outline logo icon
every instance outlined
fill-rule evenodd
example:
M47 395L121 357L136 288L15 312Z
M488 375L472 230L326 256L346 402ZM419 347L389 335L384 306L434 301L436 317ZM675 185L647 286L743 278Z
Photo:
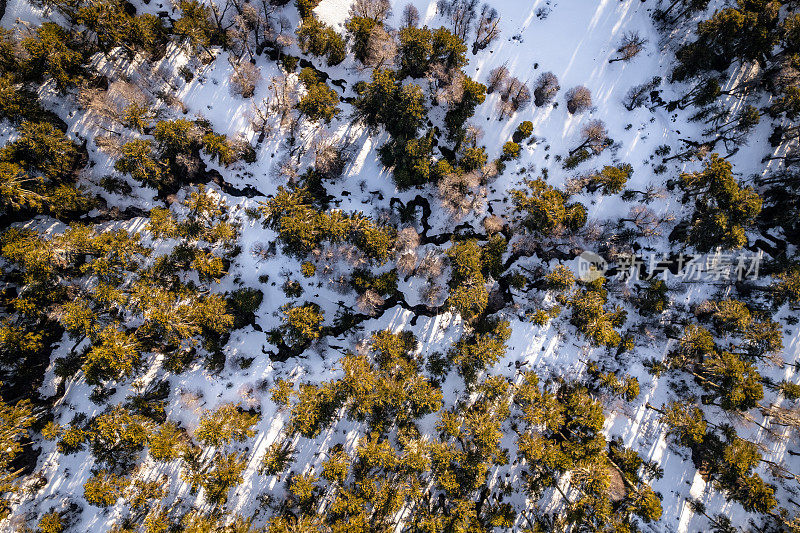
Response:
M608 264L606 260L599 255L589 251L585 251L577 257L578 278L586 282L591 282L596 280L604 275L608 268Z

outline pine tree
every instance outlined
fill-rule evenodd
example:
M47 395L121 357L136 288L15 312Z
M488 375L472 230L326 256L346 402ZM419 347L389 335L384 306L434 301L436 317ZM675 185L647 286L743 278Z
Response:
M205 411L195 432L195 437L205 445L216 447L224 446L232 442L241 442L255 435L255 431L251 428L261 419L258 415L245 412L237 404L230 403L222 405L213 411Z
M148 440L149 452L154 460L168 462L174 460L181 456L185 447L186 436L184 431L173 422L168 421L162 424L155 430L149 433Z
M83 368L88 384L98 384L104 381L113 380L119 380L133 376L139 365L140 358L138 342L134 336L119 329L116 324L105 328L99 335L98 341L87 354Z
M10 511L10 503L8 498L18 490L16 479L19 473L13 466L13 460L23 451L23 444L28 437L28 428L34 423L33 407L29 400L23 400L12 406L0 400L0 448L4 449L0 457L0 503L0 519L6 518Z
M742 187L733 177L731 163L713 153L705 163L702 171L689 174L685 173L680 176L680 184L687 194L695 197L695 208L688 239L699 251L707 251L714 247L721 246L727 249L738 249L747 244L746 231L754 222L761 210L762 200L751 187Z
M393 179L400 189L404 189L412 186L425 184L431 180L433 159L432 152L433 147L432 140L432 135L427 135L418 139L402 140L393 140L380 148L379 153L382 162L385 167L393 169Z
M196 124L191 121L184 119L177 119L158 122L153 129L153 136L162 154L169 158L173 158L179 155L188 155L198 148L200 144L201 138L199 129Z
M461 375L468 384L474 383L479 373L497 363L505 354L506 348L505 344L511 333L510 323L506 321L489 321L485 324L479 324L475 331L468 335L464 335L453 347L449 356Z
M324 318L323 313L315 303L308 303L304 305L293 307L286 307L283 311L283 322L282 331L285 342L290 345L300 344L304 344L319 338L321 334L322 324Z
M59 513L55 509L43 514L38 523L38 528L41 533L63 533L66 529L67 526Z
M48 122L35 122L23 121L19 129L19 137L0 149L0 160L20 165L28 172L40 171L46 179L56 183L62 183L71 178L70 174L75 168L78 158L78 148L63 132Z
M433 52L432 33L427 27L420 28L414 27L407 27L400 30L399 36L400 44L398 49L400 66L399 73L400 78L410 77L413 78L421 78L427 73L430 66L431 56Z
M600 187L603 195L617 194L622 191L625 185L631 177L633 173L633 167L627 163L614 166L605 166L597 173L589 176L590 190Z
M663 408L661 419L668 427L668 434L677 438L678 442L685 446L691 446L702 443L705 438L707 429L707 423L701 410L687 402L672 402Z
M165 180L169 180L166 170L160 162L155 159L151 141L143 139L137 139L126 143L122 146L122 157L114 164L117 171L129 174L132 178L141 183L158 189L165 185Z
M450 283L450 293L448 299L449 305L459 312L464 319L468 321L475 319L482 314L488 303L488 293L485 287L485 279L482 273L481 250L476 241L472 240L467 240L452 246L446 253L449 258L453 271Z
M212 464L202 477L202 486L205 492L206 499L213 504L218 505L223 505L227 500L229 491L243 481L243 473L247 465L242 454L232 452L230 453L219 453L215 454Z
M523 227L532 232L545 235L555 235L565 230L575 231L583 226L586 220L586 209L581 203L568 204L566 194L548 184L543 179L531 180L525 180L526 189L515 189L510 191L516 213L521 216L520 221Z
M331 27L314 17L308 17L303 19L301 27L297 30L298 42L299 47L303 52L316 56L327 56L327 65L332 66L339 64L344 60L346 51L345 43L341 36Z
M83 66L84 58L80 47L70 33L56 23L46 22L36 29L35 35L31 35L22 39L21 44L27 54L22 66L23 70L27 75L36 80L41 80L46 76L52 78L58 88L62 93L77 84L83 73Z
M239 154L227 137L227 136L210 132L203 135L202 140L203 150L213 158L216 158L219 163L227 167L239 159Z
M302 115L307 117L312 121L318 121L322 120L327 124L341 112L338 106L339 99L338 96L325 82L321 81L313 70L306 68L301 72L300 77L306 88L306 92L301 98L297 105Z
M208 53L210 47L215 37L215 30L211 18L211 14L209 8L196 0L180 0L179 5L181 12L181 16L173 25L173 30L175 34L185 39L188 43L194 53L201 51Z
M122 492L128 484L129 480L104 470L100 470L91 477L87 481L84 485L84 498L88 503L101 507L108 507L114 505L118 499L122 497Z
M351 50L357 60L366 65L369 55L369 42L373 31L379 24L375 19L365 17L353 16L346 21L345 26L350 42Z
M322 0L295 0L295 4L300 14L301 19L306 19L313 16L313 10Z

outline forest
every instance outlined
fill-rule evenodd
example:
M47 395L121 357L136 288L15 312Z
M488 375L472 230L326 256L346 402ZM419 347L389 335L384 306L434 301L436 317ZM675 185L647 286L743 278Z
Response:
M0 0L0 532L203 533L800 532L800 0L145 0Z

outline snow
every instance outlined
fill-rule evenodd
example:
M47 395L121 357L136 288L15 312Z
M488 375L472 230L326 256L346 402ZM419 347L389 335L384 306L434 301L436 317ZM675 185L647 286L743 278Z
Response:
M503 64L530 86L542 72L553 71L562 85L555 105L531 106L507 120L499 121L495 109L499 95L490 95L472 120L484 129L483 143L495 158L520 122L532 120L537 143L523 146L523 156L492 184L488 201L497 215L509 210L507 191L519 185L521 169L549 170L549 183L561 187L571 178L612 163L630 162L635 170L628 188L640 190L698 166L673 164L663 175L654 174L651 156L659 145L680 146L680 138L699 138L698 125L687 120L689 112L666 113L663 109L626 111L620 102L630 87L668 73L673 57L651 23L652 3L635 0L491 0L502 18L500 38L488 49L470 58L467 74L485 83L491 69ZM267 387L281 376L316 381L336 376L336 359L366 333L377 329L412 330L421 342L424 354L446 350L458 338L463 324L448 312L433 318L420 317L412 326L413 313L398 307L348 333L285 363L273 363L263 353L271 348L264 333L281 323L276 311L287 301L281 290L281 270L298 277L299 261L282 255L264 260L257 252L276 239L276 234L244 216L243 209L257 207L266 197L238 198L221 193L242 221L240 244L243 250L217 291L234 289L233 278L264 291L264 299L257 314L258 331L250 326L234 332L225 348L227 366L218 375L199 365L171 379L167 416L191 431L197 425L200 409L213 409L229 401L255 405L262 411L244 482L230 498L228 508L248 516L258 508L257 494L270 490L279 498L283 489L277 479L256 473L262 456L279 435L287 417L269 399ZM650 377L640 362L652 357L660 361L670 348L669 341L658 337L637 348L636 358L625 370L638 378L643 390L637 401L608 413L607 431L663 467L666 476L652 485L663 497L664 518L644 529L684 533L706 529L707 521L691 512L686 499L702 500L713 512L723 512L740 524L749 516L737 505L732 505L705 483L683 451L668 445L657 414L645 405L661 406L674 396L666 380ZM210 64L197 69L193 80L179 88L178 95L187 107L187 118L205 117L216 132L256 141L249 124L252 103L270 98L269 79L279 73L275 64L259 57L262 79L251 101L232 94L228 80L233 69L224 51ZM587 354L573 333L559 321L540 328L511 313L513 332L506 357L489 371L515 379L520 370L533 369L543 375L581 376ZM325 129L332 135L351 139L354 153L343 177L330 188L339 208L377 215L376 203L366 201L373 192L407 202L420 191L397 192L375 151L387 138L348 125L349 106L344 103L341 117ZM62 498L81 495L93 461L88 452L60 455L53 442L42 442L38 466L49 481L45 487L17 504L15 514L45 512ZM275 134L257 148L257 163L227 168L205 161L235 187L253 186L266 196L274 194L281 182L274 174L286 151ZM604 121L616 146L570 172L554 159L580 144L581 127L594 118ZM68 423L77 412L95 416L105 408L88 400L92 388L79 377L67 383L65 394L55 409L57 422ZM764 171L759 160L770 152L765 135L753 134L750 144L730 159L742 177ZM618 198L584 194L575 198L588 206L590 219L597 222L624 216L631 205ZM321 305L329 324L342 297L329 286L317 286L314 278L301 279L308 297ZM637 31L648 40L645 51L632 61L609 63L624 32ZM323 0L314 13L340 32L348 16L350 0ZM562 95L578 84L591 89L595 106L587 113L569 115ZM101 530L112 524L119 509L107 513L86 505L74 530ZM23 0L10 0L2 25L10 28L17 19L38 23L42 13ZM178 496L191 500L187 486L179 482L179 465L149 465L148 476L169 475ZM157 205L152 192L138 188L130 198L105 195L111 205ZM788 328L784 358L789 365L799 360L800 342L796 328ZM414 0L425 25L443 25L432 1ZM360 74L348 62L328 71L334 79L347 79L348 95ZM89 143L97 177L113 172L113 162ZM318 463L316 442L299 442L298 465ZM687 304L701 301L711 294L707 287L694 287L673 296ZM671 195L648 206L658 212L679 214L685 209ZM98 133L75 117L65 117L72 135L91 138ZM453 224L447 212L433 211L431 236ZM163 62L172 72L188 61L184 53L173 49ZM798 459L784 455L787 447L763 442L774 451L772 459L783 459L797 471ZM346 437L327 433L324 440L353 443L356 429L343 424ZM41 391L43 397L55 393L56 379L50 367ZM161 361L154 359L147 375L138 380L145 384L161 373ZM452 376L444 387L447 404L454 402L457 380ZM659 87L663 100L675 99L680 93L666 82ZM775 372L775 379L798 380L793 366ZM391 24L397 27L405 2L394 2ZM402 286L412 305L420 279ZM53 358L67 354L73 344L65 338L54 352ZM650 252L665 253L666 239L653 239ZM121 386L111 401L120 401L135 390ZM464 219L478 229L484 212ZM235 363L241 358L255 358L246 370ZM300 143L310 143L311 133L305 130ZM267 274L270 282L261 284L258 277ZM605 357L598 349L591 358ZM141 219L130 226L142 229Z

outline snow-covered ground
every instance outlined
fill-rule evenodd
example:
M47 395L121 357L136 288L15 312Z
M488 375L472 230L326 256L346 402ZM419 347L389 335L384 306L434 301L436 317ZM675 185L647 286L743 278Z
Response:
M550 184L563 187L569 179L607 164L630 163L635 170L627 188L642 190L700 166L673 161L664 173L655 174L653 153L660 145L681 146L680 139L699 139L699 125L688 121L689 111L639 108L629 113L620 102L631 87L668 74L677 42L662 38L650 20L655 2L632 0L490 0L502 18L500 38L486 50L470 56L466 74L486 84L490 70L505 63L513 75L531 85L542 72L555 72L562 88L554 106L530 107L504 120L497 120L498 94L489 95L472 120L484 130L483 142L493 159L521 121L532 121L536 143L523 145L523 152L490 187L487 203L498 216L510 211L508 192L526 175L535 177L547 168ZM270 399L268 388L281 376L317 381L337 375L336 360L368 332L381 329L414 331L425 353L443 352L460 337L461 319L448 313L435 317L418 317L399 306L339 338L331 339L285 363L272 362L264 353L271 348L264 332L281 324L277 311L287 300L281 289L281 272L299 273L299 261L281 254L265 260L258 252L275 240L277 234L244 216L244 209L257 207L283 183L275 174L286 153L279 134L273 134L257 147L257 162L224 167L205 161L235 187L252 186L264 195L248 199L221 194L242 223L240 243L243 250L216 291L235 289L234 280L265 292L255 324L234 332L224 350L228 360L224 370L216 374L200 365L171 378L167 415L190 431L198 424L200 412L233 401L256 407L262 412L256 437L249 441L250 455L244 481L231 496L226 508L246 516L259 516L259 495L268 492L279 498L285 489L276 477L257 474L261 459L288 419ZM660 406L675 397L666 379L655 379L641 364L648 359L662 360L674 341L659 336L637 339L637 348L619 363L641 383L642 393L632 404L611 403L606 430L663 467L664 477L652 485L663 498L662 521L644 526L645 530L677 532L703 531L709 522L691 511L686 499L704 501L708 513L723 513L742 525L749 515L706 484L684 450L668 444L657 413L645 405ZM253 103L270 97L269 80L280 73L275 63L262 57L257 61L263 78L251 100L234 95L228 81L232 70L224 51L177 89L190 117L203 116L216 132L256 141L250 123ZM342 114L326 128L331 136L350 138L353 155L342 178L328 188L338 207L377 216L394 196L407 203L420 191L398 191L378 159L377 149L385 140L385 133L373 136L349 124L350 106L342 103ZM591 355L563 320L541 328L509 310L513 331L506 356L489 372L515 378L521 370L534 369L542 375L582 376L586 356L603 357L599 349ZM42 514L66 497L80 497L94 462L88 450L70 456L57 452L55 442L42 441L38 469L49 482L17 503L11 521ZM580 144L580 129L593 118L604 121L615 146L569 172L558 159ZM56 422L67 425L75 414L97 415L107 409L88 400L93 387L77 378L66 384L66 393L56 407ZM749 144L729 159L742 178L765 171L760 159L771 151L763 128L752 134ZM616 196L583 193L575 198L586 205L591 223L624 217L632 204ZM795 444L795 435L782 442L769 442L759 426L736 428L764 445L765 458L784 461L794 472L800 472L800 461L785 452ZM105 531L118 519L122 511L85 505L73 531ZM305 297L319 304L328 318L333 317L343 296L315 279L295 276L305 285ZM800 338L796 327L784 329L784 369L773 369L774 379L798 381L792 365L800 360ZM190 503L195 497L180 477L179 460L171 464L146 464L147 479L169 476L174 496ZM647 39L644 52L631 61L610 63L624 33L635 31ZM341 32L348 16L349 0L323 0L314 13ZM594 106L589 112L570 115L562 98L566 89L583 84L592 91ZM674 284L673 299L680 304L697 303L714 294L718 286ZM42 14L24 0L10 0L1 25L11 27L18 19L36 23ZM107 404L120 402L163 373L159 360L152 360L148 371L132 385L118 388ZM153 191L136 187L131 198L116 197L96 187L112 205L156 206ZM324 68L333 78L347 80L346 96L351 96L354 83L363 77L349 57L341 66ZM647 206L659 214L688 215L676 195L667 195ZM63 117L75 138L91 138L99 132L78 114ZM443 25L434 1L413 0L425 25ZM96 176L113 172L113 160L88 143ZM315 442L299 442L297 465L320 463ZM431 235L453 229L451 215L434 205ZM164 68L174 71L187 62L186 54L174 49L163 60ZM443 385L446 405L453 403L460 383L454 374ZM680 97L679 87L664 82L658 89L665 102ZM649 240L647 252L666 253L666 235ZM42 389L42 396L54 394L57 380L50 367ZM402 287L412 305L421 280L413 279ZM388 24L397 27L405 2L396 2ZM65 336L52 359L67 354L74 343ZM479 229L485 211L460 220ZM139 7L152 13L171 6L153 2ZM312 131L304 125L301 142L311 142ZM344 439L354 438L357 428L350 427ZM144 221L136 219L130 227L143 228ZM237 361L254 358L245 369ZM367 201L381 194L384 202ZM60 113L54 96L51 108Z

